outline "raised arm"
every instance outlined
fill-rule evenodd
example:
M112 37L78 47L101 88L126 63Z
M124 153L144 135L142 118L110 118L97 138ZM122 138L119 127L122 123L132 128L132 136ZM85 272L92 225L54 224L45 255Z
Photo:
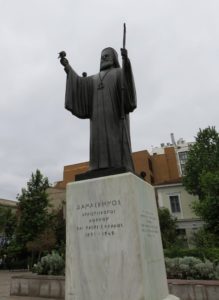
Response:
M127 113L131 112L136 108L137 104L136 92L135 87L134 79L132 71L131 63L128 57L128 53L127 49L123 48L121 48L122 62L122 82L124 90L123 95L124 100L124 105L125 113Z
M69 63L67 59L66 58L66 53L65 51L61 51L59 54L59 57L58 58L60 59L60 63L66 68L64 68L66 72L67 73L68 73Z
M92 77L79 76L73 69L66 58L65 50L59 53L60 62L64 67L65 72L66 70L67 76L66 86L65 103L65 108L71 112L71 113L79 118L90 118L92 110L92 98L93 90Z

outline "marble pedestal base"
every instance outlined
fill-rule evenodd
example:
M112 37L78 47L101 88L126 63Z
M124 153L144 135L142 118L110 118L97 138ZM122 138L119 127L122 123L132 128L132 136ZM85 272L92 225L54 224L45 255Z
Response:
M153 187L131 173L117 175L70 183L67 187L67 202L66 206L67 217L66 283L65 300L150 300L179 299L167 293L168 291L163 254L158 219Z

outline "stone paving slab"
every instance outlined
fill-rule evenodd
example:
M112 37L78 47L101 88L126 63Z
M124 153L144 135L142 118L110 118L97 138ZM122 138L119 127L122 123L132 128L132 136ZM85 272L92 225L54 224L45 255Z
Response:
M0 271L0 300L56 300L58 299L48 298L29 297L14 296L10 296L10 284L11 276L18 275L26 274L30 274L32 273L24 272L5 271Z

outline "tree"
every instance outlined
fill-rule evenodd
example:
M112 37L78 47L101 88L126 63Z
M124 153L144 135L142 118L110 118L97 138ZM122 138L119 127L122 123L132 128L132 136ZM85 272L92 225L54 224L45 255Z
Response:
M219 213L219 169L218 171L210 172L206 172L202 174L201 179L201 190L203 197L199 202L195 202L193 206L193 208L196 214L202 218L205 222L205 227L209 233L212 233L216 235L215 243L216 242L219 246L219 217L218 219Z
M195 139L195 143L189 149L187 162L185 168L185 175L183 179L183 183L186 189L189 193L194 195L198 195L201 200L204 196L205 198L205 193L202 188L203 184L203 178L207 172L214 172L219 170L219 135L215 128L216 127L208 127L203 130L200 129Z
M176 235L176 218L173 218L167 208L158 208L158 213L160 225L161 235L163 246L165 249L173 245L173 244L176 240L177 236Z
M63 207L59 207L58 210L57 210L53 212L52 223L52 228L53 228L56 239L56 250L61 254L65 255L65 251L66 235L66 225L64 217Z
M48 252L55 248L56 241L55 232L50 228L49 228L47 229L36 237L37 238L32 241L28 241L26 245L28 250L34 253L38 253L38 262L43 251L48 251Z
M206 231L206 235L210 233L215 235L215 245L219 243L219 221L218 217L219 213L219 134L214 127L209 127L203 130L200 129L197 135L195 143L190 149L188 153L188 159L186 165L186 169L185 176L183 180L183 184L188 192L194 195L198 195L200 201L195 202L193 206L194 212L206 222L204 228Z
M205 248L207 249L212 248L219 247L219 241L216 237L214 233L211 232L204 227L202 227L194 233L192 239L193 244L198 248Z
M2 242L2 246L6 241L8 242L10 241L15 231L16 225L16 215L15 211L11 208L7 207L0 207L0 231L4 237L4 239Z
M30 180L27 184L27 189L23 188L21 194L17 196L18 202L18 222L16 234L16 238L18 243L22 248L26 249L27 242L33 241L48 227L50 216L48 212L49 202L48 196L45 190L50 186L49 183L48 178L43 176L38 169L35 174L32 173Z

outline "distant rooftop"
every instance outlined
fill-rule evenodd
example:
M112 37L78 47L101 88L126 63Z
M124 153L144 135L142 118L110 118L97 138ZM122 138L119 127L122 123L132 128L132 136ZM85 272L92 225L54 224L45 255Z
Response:
M161 146L153 147L152 150L152 154L164 154L164 149L170 147L174 147L178 150L182 149L188 150L188 147L193 144L195 143L193 142L187 142L182 138L180 138L176 141L173 133L170 134L171 140L171 142L164 143L164 142L159 145Z
M7 207L11 206L9 207L15 207L16 206L18 202L13 200L4 199L0 198L0 206L9 206Z

